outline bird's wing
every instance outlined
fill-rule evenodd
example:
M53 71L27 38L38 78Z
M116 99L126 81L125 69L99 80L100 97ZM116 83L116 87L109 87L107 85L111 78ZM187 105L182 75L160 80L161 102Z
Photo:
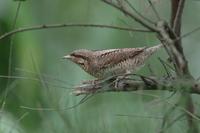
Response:
M98 50L94 51L96 55L103 55L107 53L111 53L120 49L107 49L105 50Z
M125 61L125 60L133 58L144 51L146 48L144 47L142 48L130 48L116 49L104 50L100 52L102 53L98 54L96 55L98 55L97 60L98 58L98 64L97 62L99 69L104 69L112 67L121 62ZM95 52L99 52L101 51L97 51Z

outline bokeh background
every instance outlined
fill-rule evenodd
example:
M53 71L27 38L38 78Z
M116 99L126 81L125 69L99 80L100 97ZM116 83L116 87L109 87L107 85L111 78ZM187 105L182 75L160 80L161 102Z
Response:
M166 98L172 94L168 92L152 91L109 93L99 94L92 97L82 104L70 110L61 110L64 108L70 107L77 104L84 96L75 96L71 94L73 86L79 84L85 80L94 79L70 61L63 60L60 58L74 50L83 48L96 50L102 49L132 47L149 46L155 45L159 43L154 34L130 32L99 28L77 28L62 28L23 32L7 38L0 41L0 110L0 132L5 133L147 133L158 132L161 126L162 118L168 109L170 109L177 99L176 95L167 100ZM58 0L54 1L44 0L26 0L25 2L21 2L21 4L15 28L45 24L80 23L88 23L124 26L135 28L142 28L140 25L99 0ZM199 37L200 33L196 32L183 39L183 45L189 64L192 74L197 78L200 74L199 66L200 64L199 60L200 52ZM13 29L14 18L20 1L4 0L0 0L0 35ZM200 10L200 1L194 0L187 0L183 16L183 25L182 29L184 34L200 25L200 17L198 13ZM146 62L148 63L157 75L163 76L165 72L157 57L159 57L166 61L167 56L164 50L161 50ZM146 0L131 0L135 7L143 14L156 22L155 16ZM155 5L161 17L166 20L169 20L170 14L170 0L154 0ZM166 129L166 132L175 133L182 133L186 132L185 126L186 122L182 119L177 121L170 127ZM139 74L150 75L147 65L138 72ZM169 119L173 121L181 112L181 109L178 108ZM9 64L9 55L11 55L11 77L7 79ZM194 95L195 103L195 109L199 110L198 106L199 96ZM13 44L12 55L10 52L10 46Z

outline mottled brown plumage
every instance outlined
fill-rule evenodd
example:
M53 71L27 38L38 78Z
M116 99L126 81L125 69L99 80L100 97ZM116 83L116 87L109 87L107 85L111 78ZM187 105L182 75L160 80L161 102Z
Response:
M143 65L148 57L149 57L163 45L157 45L152 47L146 48L148 47L136 48L130 48L114 49L104 50L94 51L83 49L73 51L72 53L64 57L79 65L81 68L91 75L97 78L104 78L110 76L122 74L125 74L129 72L133 72L135 71Z

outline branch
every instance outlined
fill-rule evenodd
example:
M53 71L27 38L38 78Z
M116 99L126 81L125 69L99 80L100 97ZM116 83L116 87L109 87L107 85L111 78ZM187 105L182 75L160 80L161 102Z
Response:
M181 20L184 6L185 2L185 0L171 0L171 5L172 9L171 16L171 25L175 34L176 38L181 35ZM178 70L179 69L180 71L178 72L181 72L179 76L181 77L183 76L191 79L192 80L193 78L189 71L187 61L184 54L181 42L181 40L177 40L179 41L175 41L174 45L177 51L179 52L181 56L180 57L182 61L183 62L179 62ZM182 97L184 101L184 105L188 112L189 112L192 114L194 114L194 107L191 95L188 93L182 93ZM199 132L198 129L198 127L194 120L190 115L186 115L187 117L188 126L189 128L188 133L195 133ZM190 90L193 90L193 88L190 88ZM196 86L198 86L197 84ZM198 88L197 90L199 90Z
M154 24L156 23L151 20L142 15L139 11L137 11L133 5L127 0L124 0L135 13L139 15L137 16L139 16L148 22L152 24Z
M178 36L180 36L180 32L181 24L180 26L181 22L181 19L183 11L185 0L172 0L171 2L172 6L171 13L172 11L171 16L171 25L173 28L173 29Z
M180 41L177 41L177 37L178 38L176 34L166 22L161 20L157 22L157 24L156 25L152 25L148 23L144 20L128 10L126 6L123 5L123 1L118 2L114 2L111 0L101 0L105 3L108 4L122 12L127 16L133 19L145 27L152 31L156 32L158 35L158 37L165 47L166 50L168 54L172 60L175 68L176 70L177 75L191 77L191 75L188 68L187 61L183 52L183 51ZM181 18L181 14L180 14L182 10L180 9L179 8L180 12L178 16L180 18ZM182 5L181 7L183 8L183 4L180 5ZM179 22L181 22L180 20Z
M87 27L102 28L112 29L126 31L141 32L151 32L152 34L152 31L140 29L132 28L125 27L113 26L109 25L95 24L50 24L48 25L39 25L28 27L21 28L13 30L4 34L0 36L0 40L1 40L14 34L22 32L37 30L49 29L54 28L72 27Z
M184 53L180 53L180 52L175 45L176 41L173 41L177 38L174 32L173 31L166 22L163 21L159 21L157 24L157 28L159 31L158 37L159 39L165 47L166 51L167 52L169 56L172 61L176 71L176 74L181 77L191 77L188 67L186 57L185 59Z
M104 3L108 3L106 4L110 5L115 8L122 12L126 15L130 17L131 18L145 27L153 32L157 32L157 28L153 25L151 25L145 21L141 18L134 14L124 7L116 3L112 2L112 0L100 0L104 2Z
M178 37L181 36L181 23L182 25L181 21L183 10L185 2L185 0L171 0L171 25L172 29L174 32L177 38L178 35ZM175 45L178 51L182 54L183 54L183 49L182 47L181 40L179 40L175 42Z
M162 78L152 77L139 77L143 80L136 79L134 79L126 78L121 80L117 82L117 88L116 85L116 79L109 80L112 78L110 78L106 80L99 80L94 82L88 83L84 83L78 86L74 87L73 94L77 96L80 95L97 93L112 92L126 92L142 90L160 90L167 91L171 92L177 90L177 87L185 86L191 83L189 82L191 81L185 81L178 79L168 78L160 77ZM200 84L198 83L194 83L196 84L191 84L191 89L184 91L189 91L189 93L194 94L200 94Z

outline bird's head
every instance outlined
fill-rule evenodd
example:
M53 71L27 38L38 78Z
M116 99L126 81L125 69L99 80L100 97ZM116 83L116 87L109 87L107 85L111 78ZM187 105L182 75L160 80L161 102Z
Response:
M87 71L88 69L89 63L91 60L92 55L92 51L84 49L79 49L81 50L76 50L71 53L70 54L63 57L64 59L68 59L70 60L81 67L85 70Z

